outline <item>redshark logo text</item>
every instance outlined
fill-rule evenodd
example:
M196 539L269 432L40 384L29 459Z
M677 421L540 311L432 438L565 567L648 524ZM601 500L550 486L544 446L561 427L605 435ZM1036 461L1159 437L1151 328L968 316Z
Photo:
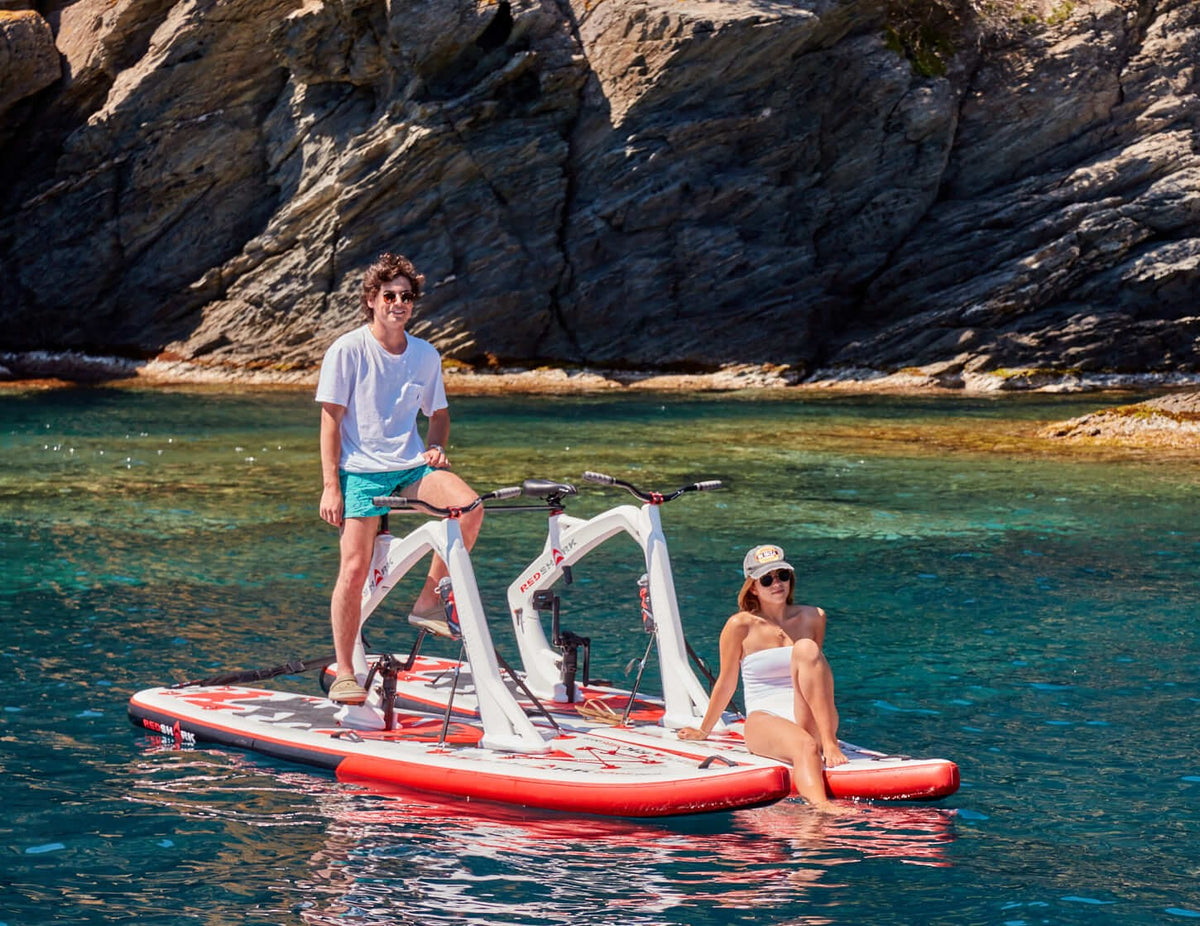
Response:
M145 728L160 735L166 739L172 740L180 744L193 745L197 742L193 733L183 730L178 720L174 725L164 724L147 718L142 718L142 723Z
M549 574L566 559L566 554L575 548L577 544L575 540L571 540L563 545L563 550L551 547L551 560L540 565L524 579L519 587L520 592L525 592L541 579Z
M388 573L388 566L385 564L381 566L374 566L367 582L363 590L363 596L364 601L376 590Z

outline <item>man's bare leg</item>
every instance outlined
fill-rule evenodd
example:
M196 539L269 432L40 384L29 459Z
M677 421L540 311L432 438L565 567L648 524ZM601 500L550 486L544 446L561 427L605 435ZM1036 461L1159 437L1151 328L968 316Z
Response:
M440 508L464 507L474 501L478 494L455 473L442 469L429 474L401 492L405 497L418 499ZM441 558L435 554L424 584L413 605L413 613L424 614L434 610L440 604L436 591L437 583L447 575L447 568ZM461 516L459 522L464 544L469 552L476 542L483 521L484 511L481 506Z
M353 675L353 653L358 638L361 620L362 592L369 570L380 519L376 517L345 518L340 535L340 567L331 600L331 623L339 678Z

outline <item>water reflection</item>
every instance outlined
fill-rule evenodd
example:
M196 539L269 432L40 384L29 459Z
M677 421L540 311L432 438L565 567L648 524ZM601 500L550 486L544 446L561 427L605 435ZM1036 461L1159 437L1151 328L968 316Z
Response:
M165 745L151 748L133 772L135 800L165 807L182 818L224 821L227 848L254 862L258 877L274 876L271 884L256 884L254 889L282 899L307 923L514 922L560 922L588 908L597 924L652 920L673 910L672 922L697 905L744 912L800 902L812 890L839 887L844 866L880 857L919 866L948 867L946 849L954 839L954 813L940 808L843 803L838 814L822 815L797 802L706 817L643 821L566 815L446 798L383 786L349 785L285 766L271 767L243 754L216 750L181 750ZM301 827L321 835L307 859L292 854L288 868L257 864L262 848L256 830Z

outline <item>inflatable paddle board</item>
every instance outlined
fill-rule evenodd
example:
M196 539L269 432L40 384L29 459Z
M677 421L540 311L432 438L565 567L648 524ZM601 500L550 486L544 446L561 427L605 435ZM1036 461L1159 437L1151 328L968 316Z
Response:
M577 685L573 703L541 699L535 704L519 686L511 685L512 696L536 722L545 710L563 729L613 742L668 751L698 763L714 757L743 764L787 765L750 754L741 735L745 720L727 712L724 728L703 741L683 741L663 725L664 705L661 699L636 695L630 708L630 691L599 685ZM954 793L960 785L959 767L951 760L887 754L839 741L848 763L824 770L827 790L833 798L890 801L936 800ZM396 674L394 703L399 710L443 715L449 702L451 718L465 723L478 722L477 700L469 665L443 658L417 654L410 669Z
M151 733L183 746L213 743L253 750L274 757L333 770L339 779L377 781L435 793L576 813L639 817L651 817L724 811L772 803L790 795L790 776L786 768L686 755L652 742L644 743L590 735L586 730L544 731L544 752L522 752L487 747L481 722L419 714L395 713L390 730L357 729L345 723L346 709L322 697L262 689L222 686L149 689L136 693L128 704L131 721Z

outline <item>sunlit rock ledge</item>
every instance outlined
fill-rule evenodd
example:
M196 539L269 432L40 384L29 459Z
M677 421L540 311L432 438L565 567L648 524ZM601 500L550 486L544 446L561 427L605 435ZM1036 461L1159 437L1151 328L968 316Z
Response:
M1130 446L1142 448L1200 449L1200 392L1186 392L1162 396L1142 402L1105 409L1046 427L1040 430L1037 436L1082 444L1101 446Z
M855 394L929 394L969 396L1021 392L1039 393L1173 391L1142 402L1114 407L1043 427L1029 435L1043 443L1084 450L1173 451L1200 449L1200 375L1172 373L1144 374L1074 374L1055 378L1042 371L1005 371L971 374L948 385L945 379L917 369L888 373L861 368L821 371L807 379L798 379L786 367L735 364L712 372L692 374L556 368L505 368L483 371L448 364L444 374L448 393L455 395L583 395L626 390L687 393L757 390L776 395ZM136 361L71 353L0 354L0 388L19 389L63 388L84 384L151 388L180 386L309 390L315 386L316 370L246 369L169 360Z
M443 371L448 392L456 394L520 393L525 394L587 393L616 390L727 391L750 389L876 393L933 392L974 396L1007 392L1070 393L1120 390L1133 392L1200 387L1200 374L1167 372L1155 373L1059 373L1054 371L1010 369L949 375L937 368L910 368L889 372L856 367L817 370L812 376L801 377L791 367L769 364L731 364L712 371L687 373L646 370L623 370L554 366L507 366L481 370L448 361ZM229 385L313 388L317 378L316 367L240 366L169 359L141 361L68 352L0 353L0 381L16 385L35 382L129 385Z

